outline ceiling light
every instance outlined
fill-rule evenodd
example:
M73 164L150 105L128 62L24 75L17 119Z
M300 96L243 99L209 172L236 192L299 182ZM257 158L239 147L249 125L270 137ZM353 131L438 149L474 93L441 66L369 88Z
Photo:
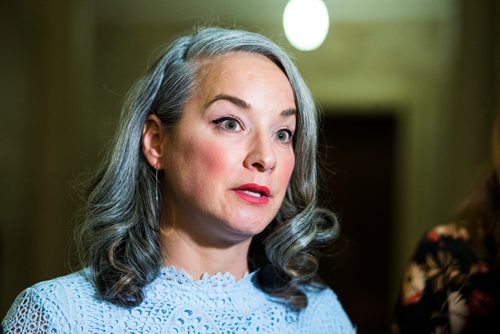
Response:
M286 6L283 15L283 23L285 34L291 44L299 50L308 51L318 48L323 42L327 35L329 27L329 19L327 7L322 0L290 0Z

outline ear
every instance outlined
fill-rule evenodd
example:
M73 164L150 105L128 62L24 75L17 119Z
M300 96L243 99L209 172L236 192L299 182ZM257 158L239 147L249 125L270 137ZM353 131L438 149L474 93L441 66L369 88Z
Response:
M158 116L151 114L147 118L144 124L142 132L142 139L141 143L142 151L144 155L150 166L158 170L162 168L161 163L162 165L161 159L164 153L164 148L165 130L163 126L161 121Z

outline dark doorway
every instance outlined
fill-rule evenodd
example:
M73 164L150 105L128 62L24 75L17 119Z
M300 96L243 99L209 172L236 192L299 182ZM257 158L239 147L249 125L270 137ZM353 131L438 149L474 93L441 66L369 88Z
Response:
M397 126L394 114L389 111L375 114L366 112L333 113L323 119L319 146L322 174L320 181L320 203L338 213L341 223L341 236L334 249L334 256L322 258L320 266L320 275L335 291L354 324L358 327L358 334L373 333L386 333L388 329L388 322L391 304L389 299L390 251L393 222L393 194L395 151L395 142Z

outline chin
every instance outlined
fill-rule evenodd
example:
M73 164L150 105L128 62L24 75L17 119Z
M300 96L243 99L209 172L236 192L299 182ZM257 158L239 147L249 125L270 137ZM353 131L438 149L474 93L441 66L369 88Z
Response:
M258 219L254 216L252 217L244 217L236 218L230 222L226 222L226 226L228 226L233 234L237 236L243 240L254 237L256 235L260 234L269 224L272 220L272 218L266 217L267 218Z

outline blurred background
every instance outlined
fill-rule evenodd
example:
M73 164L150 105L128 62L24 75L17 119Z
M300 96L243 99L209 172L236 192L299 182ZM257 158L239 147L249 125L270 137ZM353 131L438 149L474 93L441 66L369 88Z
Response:
M344 232L333 257L321 262L321 274L334 289L361 334L386 332L391 309L397 294L404 265L417 241L427 228L448 220L456 203L467 191L486 163L490 153L490 126L499 104L499 3L495 0L376 0L325 0L331 21L328 35L321 47L312 51L297 51L287 42L282 25L282 16L287 0L254 0L250 1L198 0L0 0L1 68L0 176L0 319L5 314L16 295L30 284L79 269L73 239L73 228L78 222L77 211L82 201L75 189L83 175L95 169L115 128L124 94L152 62L160 47L179 34L201 25L214 24L251 30L269 36L290 51L324 113L320 149L325 173L321 181L321 202L339 212Z

